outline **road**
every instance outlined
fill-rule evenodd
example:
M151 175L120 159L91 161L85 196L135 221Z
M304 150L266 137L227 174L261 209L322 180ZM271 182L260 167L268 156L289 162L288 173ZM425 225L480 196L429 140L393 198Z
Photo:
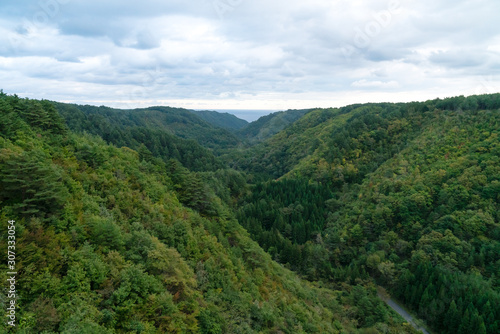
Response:
M412 315L410 314L402 307L393 300L391 299L389 295L385 290L384 288L378 286L377 290L377 294L380 299L381 299L390 307L400 315L409 323L416 329L420 331L425 334L429 334L430 333L423 328L418 325Z

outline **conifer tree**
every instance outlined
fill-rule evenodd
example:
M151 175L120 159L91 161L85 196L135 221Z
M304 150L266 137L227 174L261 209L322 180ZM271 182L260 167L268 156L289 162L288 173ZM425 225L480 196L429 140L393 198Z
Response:
M56 211L62 206L67 195L67 190L62 184L62 176L59 170L46 161L43 153L37 150L19 153L10 152L4 149L1 156L0 163L0 201L12 206L17 212L24 216L35 215L44 216Z

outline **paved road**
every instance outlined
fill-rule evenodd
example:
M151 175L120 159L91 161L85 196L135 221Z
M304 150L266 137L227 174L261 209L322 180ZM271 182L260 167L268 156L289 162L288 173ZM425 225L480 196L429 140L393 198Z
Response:
M390 297L387 293L383 288L379 287L377 290L379 298L380 298L390 307L399 314L416 329L424 333L425 334L430 334L425 329L416 324L416 323L413 317L402 307L393 300Z

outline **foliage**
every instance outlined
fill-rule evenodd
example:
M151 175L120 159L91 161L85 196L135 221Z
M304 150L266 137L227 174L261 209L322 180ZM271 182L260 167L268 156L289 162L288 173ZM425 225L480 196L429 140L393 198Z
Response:
M202 119L211 124L218 127L229 130L234 132L248 125L248 122L239 118L234 115L227 113L220 113L215 111L205 110L191 110L191 112L195 114Z
M260 142L270 137L284 129L310 111L308 108L303 110L290 110L277 112L264 116L242 128L237 134L241 137L252 143Z
M18 332L23 333L282 333L351 333L355 332L414 333L377 298L374 283L382 285L439 333L497 333L500 327L499 301L500 275L500 123L500 94L453 98L414 103L352 105L343 108L279 113L253 125L259 134L271 137L246 149L234 135L211 125L186 110L160 107L120 111L104 107L78 106L8 96L0 92L0 248L6 249L7 220L15 219L17 236ZM6 271L6 261L0 261L0 269Z
M240 218L256 240L278 260L311 279L353 283L372 277L378 284L383 284L438 331L497 333L500 317L491 305L497 305L500 271L499 176L500 94L493 94L414 103L354 105L338 109L314 110L267 141L254 147L248 155L235 154L236 167L257 174L255 191L241 202L243 209ZM317 206L317 212L326 217L321 235L298 238L279 226L289 213L274 193L281 190L283 196L296 191L302 208ZM318 197L308 195L299 184L315 184L319 193L328 194L318 206ZM446 326L447 312L453 315L453 326ZM284 186L291 181L298 185L295 191ZM292 219L297 227L306 215ZM260 181L279 178L278 182ZM283 257L284 249L292 256Z
M150 160L155 157L160 158L166 162L172 159L178 160L188 169L198 171L213 171L223 167L222 163L215 157L211 149L225 149L239 144L235 136L225 130L212 126L188 111L183 109L160 107L136 110L120 110L103 107L84 106L54 103L71 130L80 133L88 133L100 136L109 143L119 147L126 146L136 150L145 158Z
M319 333L352 332L357 324L349 316L347 310L337 299L338 293L328 289L315 287L274 262L235 220L231 207L245 188L245 179L240 173L229 170L200 173L191 172L174 160L152 159L130 148L110 146L101 137L69 131L62 123L37 123L16 109L17 97L2 95L0 114L7 124L0 136L0 160L2 164L0 215L0 249L6 249L7 220L16 219L17 242L16 246L17 294L17 327L13 330L22 333L180 333L227 333L248 332ZM6 272L5 261L1 260L0 269ZM216 192L227 196L224 200L217 197ZM37 101L27 100L22 104L29 105ZM222 179L212 190L217 177Z

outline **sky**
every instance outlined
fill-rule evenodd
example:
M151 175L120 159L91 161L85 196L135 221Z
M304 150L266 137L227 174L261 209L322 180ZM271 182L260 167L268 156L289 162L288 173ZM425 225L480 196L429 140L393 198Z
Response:
M6 93L24 97L125 108L161 105L194 109L213 109L278 110L342 106L354 103L419 101L446 97L500 92L500 1L496 0L345 0L141 0L2 0L0 4L0 87Z

